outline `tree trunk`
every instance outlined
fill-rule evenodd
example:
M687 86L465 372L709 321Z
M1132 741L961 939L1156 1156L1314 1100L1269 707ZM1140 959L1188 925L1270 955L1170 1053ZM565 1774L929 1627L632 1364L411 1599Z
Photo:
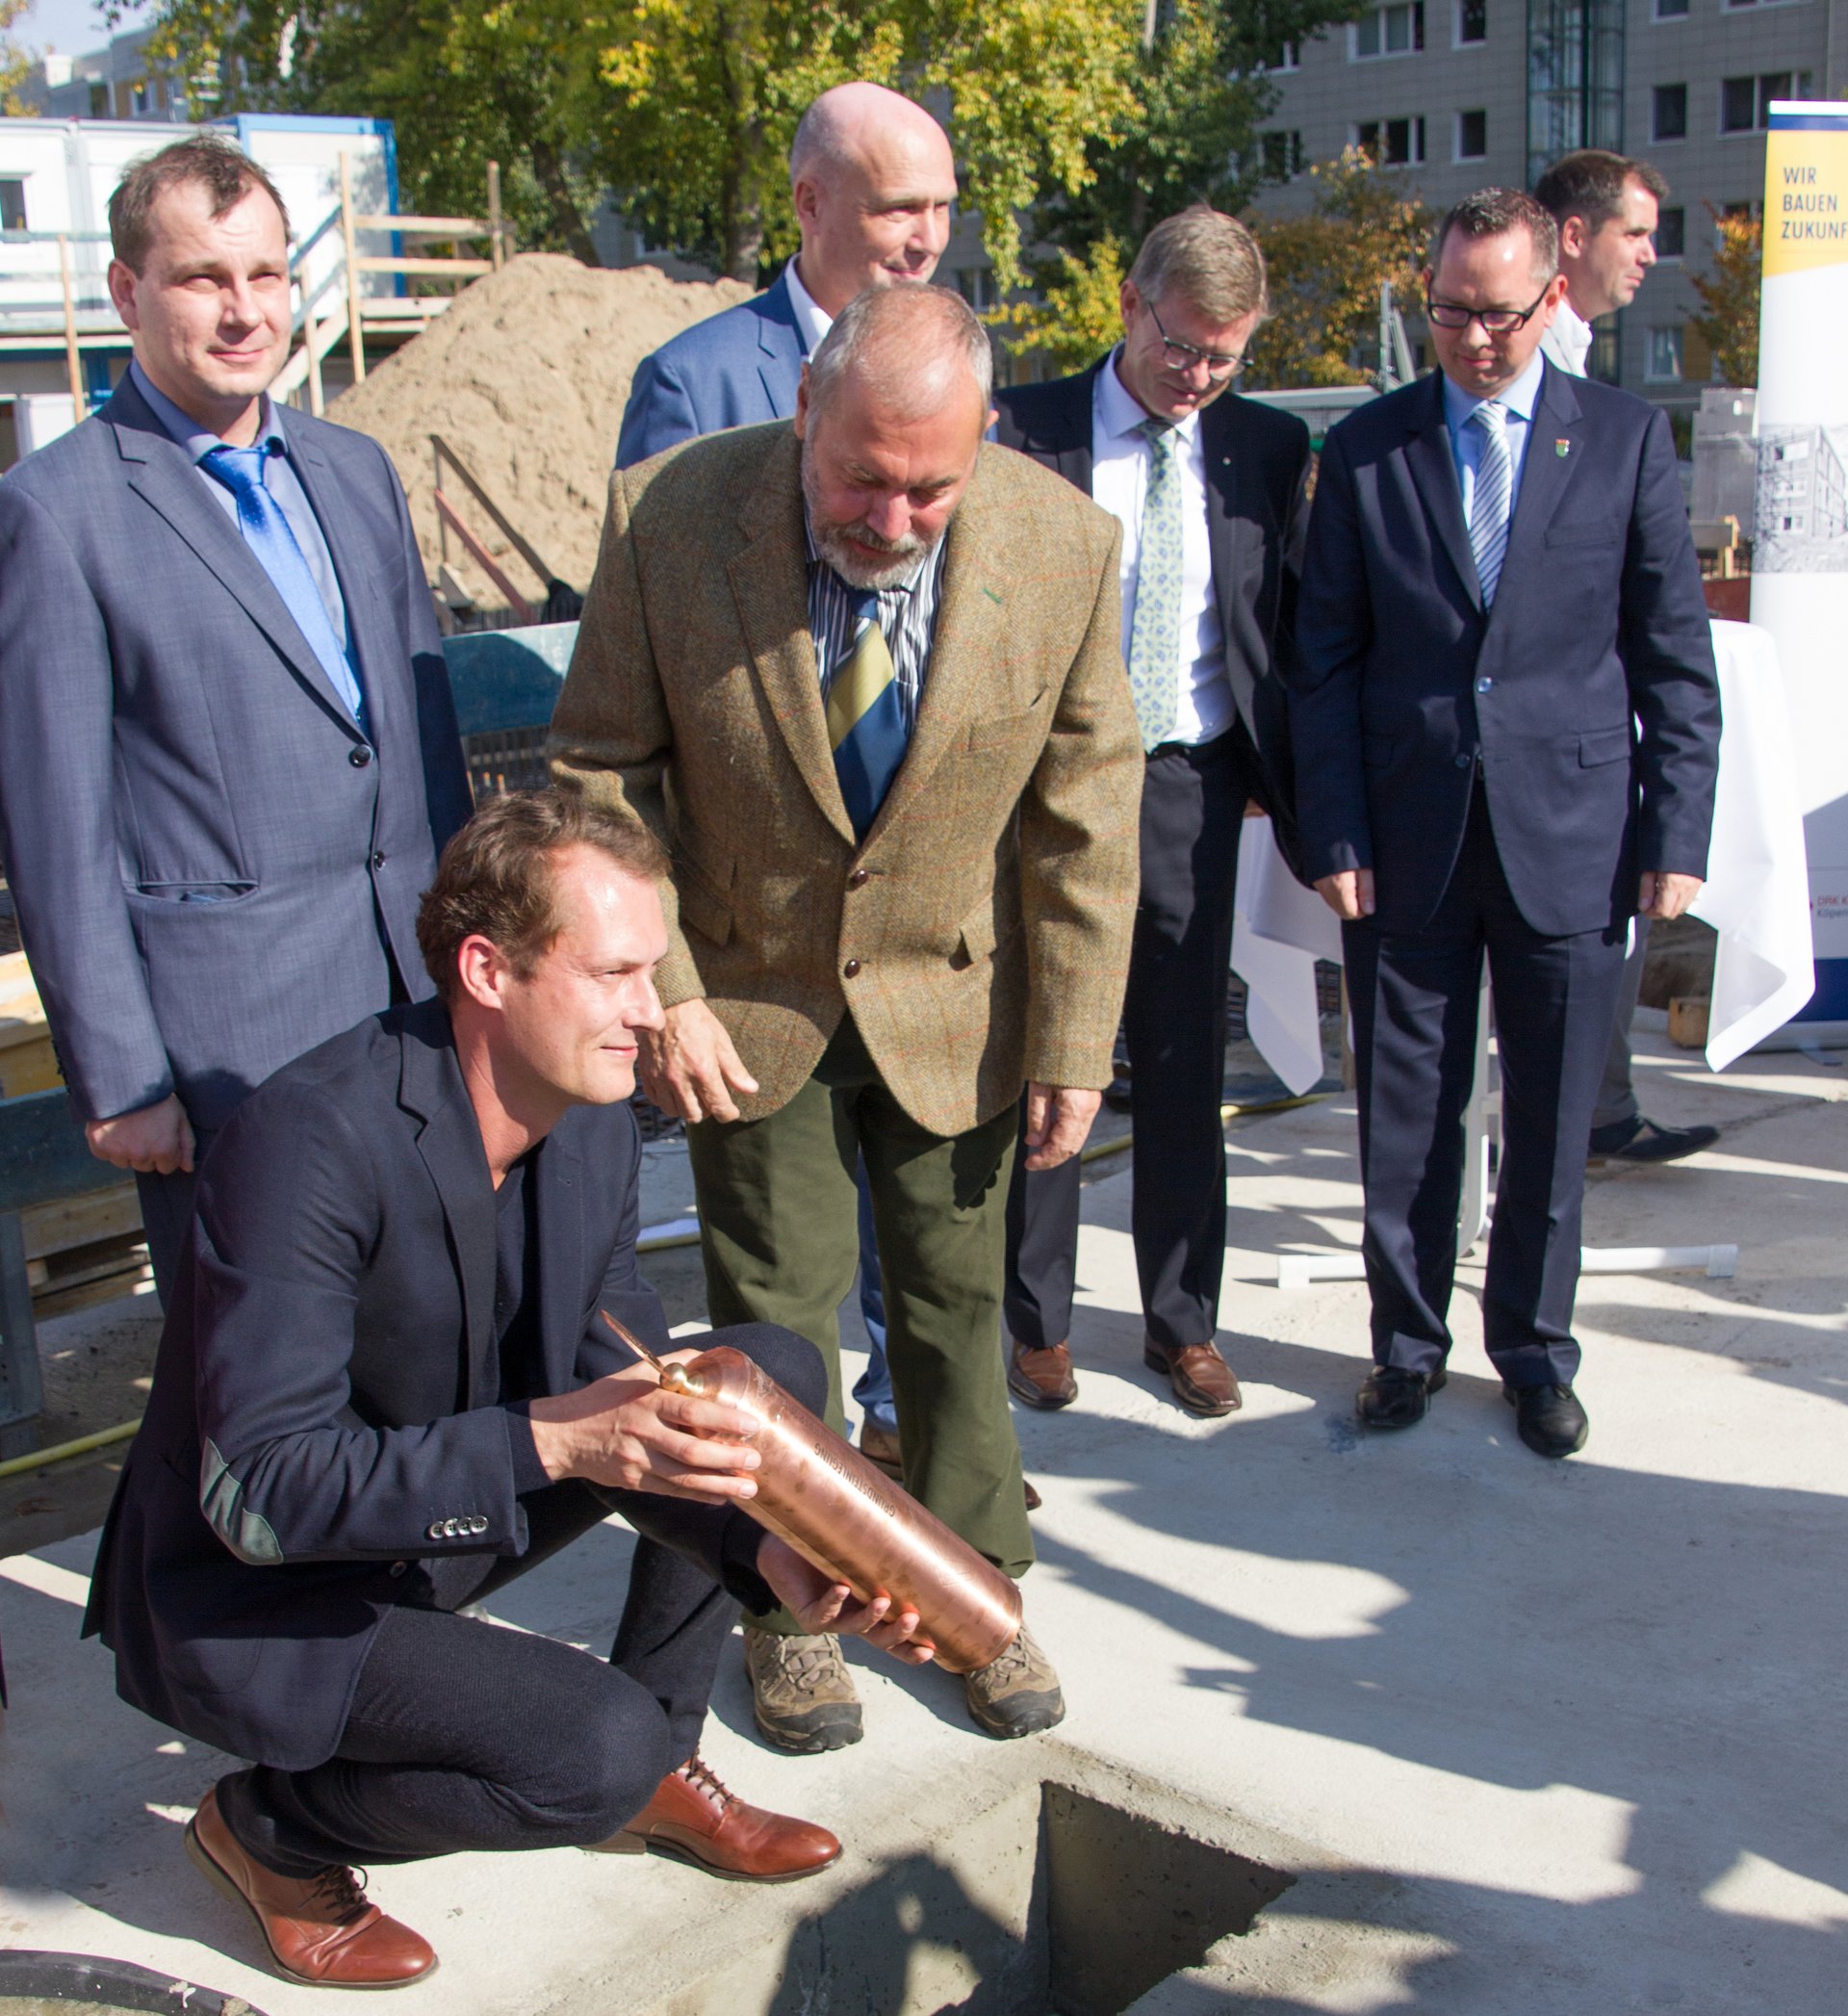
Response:
M572 191L558 153L550 142L536 139L529 145L529 155L536 177L549 201L554 232L563 240L571 253L586 266L596 269L602 265L588 227Z

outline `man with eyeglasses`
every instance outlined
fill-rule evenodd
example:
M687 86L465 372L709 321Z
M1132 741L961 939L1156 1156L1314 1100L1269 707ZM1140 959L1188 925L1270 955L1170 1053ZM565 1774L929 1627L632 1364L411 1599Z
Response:
M1483 1302L1484 1342L1527 1447L1554 1459L1583 1447L1589 1422L1574 1389L1580 1351L1573 1335L1585 1152L1632 916L1674 917L1699 892L1711 821L1721 711L1708 624L1666 414L1620 389L1572 378L1545 362L1539 347L1565 293L1553 218L1524 193L1486 189L1463 200L1441 225L1424 283L1439 372L1356 411L1327 436L1309 534L1290 682L1302 855L1318 888L1341 918L1353 1022L1373 1367L1356 1401L1363 1426L1401 1429L1419 1421L1444 1381L1479 984L1486 951L1502 1073L1502 1146Z
M1307 431L1298 420L1228 393L1268 305L1260 247L1237 220L1196 204L1149 232L1120 291L1124 339L1108 358L1073 377L998 391L998 438L1064 475L1121 523L1122 643L1144 750L1141 804L1141 885L1125 1007L1134 1131L1132 1228L1145 1324L1144 1359L1193 1413L1221 1416L1240 1407L1238 1381L1215 1344L1226 1219L1222 1099L1226 995L1238 840L1247 800L1257 799L1290 834L1285 701L1275 657L1288 634L1306 516ZM1078 1159L1037 1168L1046 1120L1029 1106L1009 1203L1009 1384L1017 1400L1041 1409L1066 1406L1077 1392L1068 1346L1081 1188Z

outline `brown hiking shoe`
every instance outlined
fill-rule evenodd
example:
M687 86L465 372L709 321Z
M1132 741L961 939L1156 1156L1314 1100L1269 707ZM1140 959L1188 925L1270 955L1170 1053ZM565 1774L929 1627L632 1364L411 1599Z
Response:
M1057 1673L1023 1623L1012 1644L993 1662L963 1676L968 1710L977 1725L997 1738L1012 1739L1049 1729L1063 1720L1065 1710Z
M282 1975L306 1984L367 1988L393 1988L423 1978L436 1967L436 1955L423 1938L366 1900L362 1878L351 1869L332 1865L307 1879L278 1875L253 1861L241 1848L219 1813L214 1787L206 1793L183 1838L190 1856L218 1890L251 1912Z
M777 1636L747 1624L743 1630L746 1670L752 1685L756 1726L768 1743L788 1752L813 1753L841 1748L860 1741L862 1732L861 1709L836 1636Z

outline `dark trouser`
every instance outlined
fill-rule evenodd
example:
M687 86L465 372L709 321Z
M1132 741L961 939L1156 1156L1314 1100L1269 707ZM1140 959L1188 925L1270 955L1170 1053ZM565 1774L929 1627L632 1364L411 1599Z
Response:
M136 1180L152 1272L163 1309L170 1308L192 1221L198 1166L208 1142L203 1138L196 1143L194 1170L167 1175L137 1174Z
M1651 919L1640 915L1635 920L1634 943L1625 962L1603 1078L1591 1122L1594 1129L1634 1119L1639 1110L1633 1084L1630 1033L1643 979Z
M1132 1232L1147 1331L1158 1343L1176 1348L1209 1342L1216 1333L1225 1244L1225 1162L1222 1120L1226 999L1239 840L1247 791L1230 735L1202 747L1165 746L1147 758L1141 805L1141 888L1123 1016L1132 1075ZM1069 1337L1081 1190L1076 1157L1051 1171L1027 1173L1017 1164L1009 1202L1008 1326L1014 1337L1035 1349L1062 1343Z
M1006 1190L1017 1122L1014 1107L964 1133L944 1137L917 1125L886 1089L850 1016L843 1020L810 1080L779 1111L756 1122L701 1123L687 1129L701 1219L709 1313L715 1324L754 1321L779 1324L816 1344L829 1369L828 1421L842 1427L837 1310L854 1282L857 1258L856 1165L862 1156L872 1200L887 1322L887 1344L907 1486L943 1522L1010 1575L1021 1575L1034 1560L998 1341ZM793 1633L794 1620L779 1612L765 1626Z
M1451 1342L1446 1320L1453 1280L1465 1146L1463 1117L1472 1084L1481 964L1487 952L1502 1071L1502 1136L1484 1299L1485 1344L1496 1368L1510 1385L1570 1383L1580 1356L1570 1328L1578 1272L1584 1169L1591 1112L1605 1056L1625 951L1621 930L1551 938L1532 931L1514 904L1497 855L1483 794L1477 788L1456 867L1435 915L1420 932L1388 935L1370 922L1343 926L1358 1079L1360 1149L1365 1199L1364 1253L1372 1299L1374 1361L1426 1374L1444 1363Z
M523 1557L455 1556L423 1565L418 1597L386 1613L368 1650L339 1746L327 1763L298 1772L259 1766L221 1781L219 1806L234 1836L257 1862L284 1875L307 1876L329 1864L390 1864L449 1853L594 1845L609 1838L645 1807L661 1778L695 1753L722 1647L738 1616L738 1601L678 1548L723 1526L751 1552L750 1535L723 1509L565 1482L526 1498L530 1544ZM615 1512L640 1533L621 1620L608 1664L557 1641L454 1615L461 1606L487 1598ZM813 1409L825 1400L820 1360L797 1339L759 1328L713 1339L743 1350Z

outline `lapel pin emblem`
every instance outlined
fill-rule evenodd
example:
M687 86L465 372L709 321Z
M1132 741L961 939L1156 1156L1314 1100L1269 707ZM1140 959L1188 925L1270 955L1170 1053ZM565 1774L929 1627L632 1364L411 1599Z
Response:
M1555 451L1557 457L1563 459L1569 454L1570 445L1569 439L1561 437L1555 439Z

